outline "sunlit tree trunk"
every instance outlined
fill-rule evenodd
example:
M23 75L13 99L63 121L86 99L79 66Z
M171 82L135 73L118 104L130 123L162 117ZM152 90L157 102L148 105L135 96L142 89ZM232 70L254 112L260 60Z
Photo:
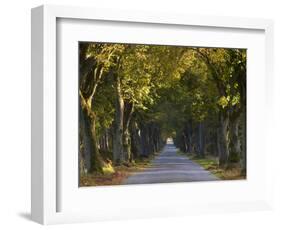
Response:
M81 119L84 124L83 126L85 135L85 144L89 146L85 146L89 151L91 155L90 162L90 166L89 171L92 172L102 172L102 168L103 162L100 155L97 143L96 128L96 116L92 110L88 107L88 105L83 97L81 93L80 94L80 105L82 109L82 115Z

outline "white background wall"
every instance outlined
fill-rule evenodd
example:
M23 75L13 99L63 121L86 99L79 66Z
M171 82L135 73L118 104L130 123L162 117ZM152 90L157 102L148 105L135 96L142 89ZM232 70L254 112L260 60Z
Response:
M122 9L128 9L193 14L272 18L275 22L275 86L276 100L281 101L281 78L281 62L280 46L281 36L281 17L279 1L269 0L234 0L230 1L222 0L171 0L167 1L145 0L53 0L46 1L25 0L2 0L0 11L0 26L1 30L0 41L0 99L1 103L0 122L0 150L1 154L0 163L0 229L37 229L41 226L29 221L30 205L30 8L43 4L62 4ZM275 199L276 206L275 211L265 212L243 213L214 215L191 216L174 218L107 222L84 224L50 226L46 228L59 229L75 229L79 228L104 229L150 229L154 228L161 229L229 229L280 229L281 225L281 188L280 171L281 151L278 147L279 137L281 111L279 106L275 111L275 137L273 149L280 154L276 154L275 165L276 174Z

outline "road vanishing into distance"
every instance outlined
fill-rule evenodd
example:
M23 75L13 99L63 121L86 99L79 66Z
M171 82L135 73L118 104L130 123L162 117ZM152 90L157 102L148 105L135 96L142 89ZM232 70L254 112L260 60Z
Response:
M204 181L209 181L220 180L218 178L202 167L198 164L192 161L186 156L181 155L177 154L177 149L174 144L172 140L167 142L167 143L160 154L151 162L151 166L142 171L134 173L125 180L123 184L141 184L160 183L181 182Z

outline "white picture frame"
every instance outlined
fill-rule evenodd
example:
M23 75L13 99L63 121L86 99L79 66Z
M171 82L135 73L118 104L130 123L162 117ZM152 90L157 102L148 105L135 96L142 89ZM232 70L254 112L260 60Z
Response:
M257 122L261 123L260 132L266 133L266 139L270 139L270 118L274 103L272 87L274 83L273 72L273 21L264 19L256 19L221 17L179 15L150 12L119 11L73 7L45 5L32 9L32 172L31 195L32 199L31 210L33 220L42 224L51 224L114 219L119 219L181 215L192 213L218 212L268 209L272 207L272 188L273 184L271 163L273 156L270 151L270 146L265 143L264 148L260 150L254 147L254 140L261 140L262 136L253 131ZM57 155L59 145L57 136L58 126L58 98L61 90L57 82L58 68L58 36L61 19L69 21L68 25L76 21L85 22L98 21L114 26L116 22L126 24L131 28L135 25L144 25L143 34L147 25L153 28L161 28L164 32L170 28L184 30L188 27L208 33L209 30L228 31L239 31L246 34L256 31L260 38L257 42L257 46L261 43L260 59L254 59L249 65L258 65L261 71L257 75L256 83L250 80L248 84L256 84L257 89L261 92L258 97L261 101L260 105L263 111L253 104L249 109L250 118L247 114L247 120L252 119L249 124L247 137L249 144L248 152L259 151L260 155L256 161L253 157L253 173L244 181L223 182L219 185L214 182L191 184L182 183L154 185L136 185L89 189L79 191L80 195L62 188L64 177L60 175L61 171L60 159ZM214 199L200 197L200 191L210 188L211 193L215 193L218 186L225 192L229 193L251 191L257 195L242 195L232 198L218 194L214 195ZM136 208L130 202L130 194L142 194L147 197L150 193L154 198L159 194L155 202L148 199L150 206L144 205L141 197ZM115 194L119 197L129 197L116 204L113 198L107 202L117 206L109 210L103 208L104 202L97 202L104 197L112 196ZM267 162L263 165L264 175L261 180L256 180L257 165L262 164L262 158ZM180 202L188 190L199 196ZM183 44L184 40L179 40L166 40L166 44ZM113 41L131 42L133 38L128 34L129 40L115 37ZM180 199L168 199L164 196L177 193ZM92 193L98 198L92 201L82 199L83 196L88 198ZM258 91L253 88L252 93L249 97L251 101ZM61 200L67 203L66 208L61 208ZM71 166L71 161L65 163L64 169ZM69 83L69 89L75 89L75 84ZM142 36L145 42L156 42L149 39L145 41L145 36ZM236 40L230 36L230 42L225 45L232 45L231 39ZM208 46L203 40L200 44ZM255 112L262 115L254 117ZM252 37L248 37L248 45ZM90 202L96 202L94 207ZM85 39L90 32L84 35ZM163 205L160 199L165 200ZM241 43L242 48L247 48ZM227 186L221 185L228 182ZM217 43L212 43L214 47ZM74 81L71 77L70 81Z

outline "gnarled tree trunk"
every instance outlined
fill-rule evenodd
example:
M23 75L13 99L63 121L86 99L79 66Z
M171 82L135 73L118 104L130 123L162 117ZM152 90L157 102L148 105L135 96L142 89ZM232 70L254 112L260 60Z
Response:
M86 102L81 92L80 93L80 104L82 111L81 115L81 119L84 125L83 126L85 137L86 142L84 142L84 143L89 146L85 146L89 151L91 155L90 160L90 165L89 172L102 172L103 161L100 155L97 143L96 130L96 116Z

